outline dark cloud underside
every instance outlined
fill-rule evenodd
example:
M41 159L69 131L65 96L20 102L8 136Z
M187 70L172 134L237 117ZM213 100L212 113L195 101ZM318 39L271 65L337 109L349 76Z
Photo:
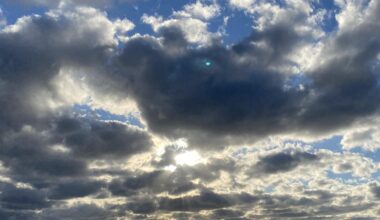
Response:
M0 219L222 219L372 219L379 215L380 189L378 182L379 165L375 156L345 149L331 150L329 141L323 149L295 140L283 140L281 135L315 136L348 129L353 139L372 139L377 150L379 129L375 123L363 120L378 117L380 98L379 76L380 42L380 2L373 0L366 3L335 1L338 10L316 8L318 4L295 0L287 0L282 5L275 1L230 1L221 8L219 2L196 1L167 17L145 16L140 20L149 20L156 35L125 34L135 26L128 20L113 18L103 11L114 4L131 3L137 13L140 9L135 1L63 1L18 1L14 4L54 7L45 14L21 17L15 24L0 27ZM253 19L255 25L249 37L227 46L222 40L229 19L236 19L240 13ZM191 36L211 24L218 32L209 34L203 44L193 40ZM137 122L126 123L116 120L126 99L130 105L126 108ZM321 22L330 15L339 25L330 33L322 33ZM89 107L93 114L75 109L79 105ZM222 24L216 28L212 21L215 17ZM342 138L339 146L351 140ZM104 114L115 120L104 120ZM354 20L348 19L347 14L353 14Z

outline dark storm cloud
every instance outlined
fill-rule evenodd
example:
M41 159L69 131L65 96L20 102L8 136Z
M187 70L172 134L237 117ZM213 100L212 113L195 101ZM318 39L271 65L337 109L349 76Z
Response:
M135 154L149 150L153 144L150 139L149 135L144 131L116 122L106 122L94 121L67 117L65 118L59 118L56 127L56 134L62 141L62 143L71 148L74 155L86 158L97 158L101 157L126 158L126 156Z
M2 192L0 196L0 201L2 208L13 210L32 210L46 208L53 204L47 200L46 194L42 191L26 188L18 188L10 184L6 184L1 187Z
M55 200L59 200L71 198L78 198L87 196L99 192L99 191L104 184L102 182L96 181L90 181L86 179L78 179L76 180L71 180L63 182L60 182L53 185L49 192L49 198Z
M65 176L71 177L85 174L87 169L85 162L77 159L67 154L56 152L48 148L48 142L44 136L38 133L27 131L14 134L8 133L0 140L1 146L0 153L0 157L5 167L9 167L14 179L21 179L24 181L32 181L38 179L44 181L42 177L48 178L49 177L54 177Z
M368 16L368 21L358 25L349 31L339 32L326 39L326 46L323 50L320 59L326 59L320 66L305 73L304 89L300 89L296 86L286 86L293 81L292 77L281 72L281 65L287 62L287 55L305 42L311 41L308 37L297 33L291 24L273 26L268 29L254 32L251 37L230 47L214 43L209 47L195 48L186 43L180 31L171 26L161 31L163 39L161 44L152 39L137 37L127 42L119 60L120 67L117 71L118 80L125 82L127 91L133 94L149 126L153 131L170 136L189 136L194 139L200 139L205 132L204 140L226 136L224 135L258 137L270 134L298 131L311 132L325 132L348 125L360 118L374 114L378 111L380 98L377 73L372 68L380 49L380 36L378 22L378 15ZM379 11L379 3L371 2L372 11ZM372 36L371 40L366 40L361 36ZM263 48L258 45L267 45Z
M319 159L317 155L305 152L301 152L287 153L282 152L262 157L254 166L253 171L248 171L253 173L258 174L256 173L267 174L272 174L280 172L285 172L290 171L302 165L302 164L306 164L315 161Z
M295 114L302 103L302 98L307 92L292 90L285 91L283 88L285 81L284 77L268 70L263 66L255 66L255 57L247 63L238 59L244 59L245 52L238 49L228 49L221 45L215 45L209 48L197 49L186 49L183 53L172 55L166 53L166 44L162 47L155 42L142 39L136 39L128 42L120 59L123 66L123 77L127 78L128 90L134 94L145 117L151 129L164 133L169 133L174 130L204 130L211 133L228 134L236 134L249 132L254 135L265 133L269 130L280 130L291 125L291 121L285 120ZM204 65L207 61L212 62L211 66ZM256 61L261 64L261 59ZM183 37L177 34L177 38Z

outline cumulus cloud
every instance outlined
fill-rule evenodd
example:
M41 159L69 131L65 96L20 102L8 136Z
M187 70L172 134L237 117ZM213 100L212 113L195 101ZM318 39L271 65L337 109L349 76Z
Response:
M4 105L0 113L0 137L1 149L0 156L4 170L4 177L7 182L2 188L1 201L5 216L17 218L24 216L32 218L35 210L49 209L55 200L85 197L99 192L104 184L91 178L92 173L89 168L90 161L109 157L127 160L130 156L149 150L152 145L149 135L144 130L118 122L107 122L96 119L84 118L72 111L70 102L66 102L66 97L60 97L55 81L63 68L93 68L104 66L118 44L117 35L123 34L133 26L126 20L110 21L105 14L93 8L77 7L73 10L59 9L50 11L43 15L26 16L18 19L16 23L4 27L0 33L1 60L0 65L1 73L0 78L1 86L0 103ZM19 209L25 210L20 214Z
M376 126L377 119L372 118L371 122L363 123L362 125L358 125L346 132L345 132L341 141L342 146L346 149L350 149L359 148L370 151L374 152L375 151L379 148L379 139L378 141L379 129L377 125Z
M281 22L270 25L265 25L265 29L256 29L250 37L228 48L216 43L207 47L199 49L188 47L188 40L180 30L173 31L161 30L163 41L136 38L126 43L124 50L120 57L121 68L117 79L125 80L127 93L133 94L145 119L152 130L157 132L171 135L175 133L183 134L201 131L222 136L240 134L261 135L302 130L316 133L330 131L345 125L349 125L361 118L375 114L378 110L379 87L377 85L377 76L370 66L377 59L379 40L375 19L379 5L375 2L371 2L365 11L366 21L352 27L350 31L341 30L323 41L325 44L317 55L319 59L304 74L290 75L279 68L285 63L290 61L286 57L302 44L312 39L309 35L295 29L292 23ZM375 37L370 41L364 41L358 37L364 33ZM291 9L300 11L298 3L292 2ZM175 55L166 51L178 51ZM345 46L348 40L351 46ZM177 50L166 50L173 47ZM330 74L334 74L333 80Z
M304 152L297 152L293 153L279 153L271 155L261 158L259 162L255 165L254 170L256 170L251 172L255 172L267 174L272 174L280 172L284 172L289 171L295 168L303 163L308 163L316 160L319 158L315 155L310 153Z
M160 32L160 30L168 28L178 28L183 32L186 39L188 42L196 44L205 45L210 44L213 40L213 38L217 38L219 34L217 33L213 33L208 30L208 25L207 21L219 15L221 10L219 5L215 2L211 4L206 4L201 1L196 1L195 3L186 5L184 6L183 10L178 11L174 11L170 18L166 19L160 16L150 16L145 14L142 18L142 21L152 26L153 30L156 32Z
M76 119L68 118L60 118L57 123L56 130L57 139L60 139L63 144L71 149L73 154L83 157L93 158L104 157L121 157L125 158L127 155L131 155L148 150L151 146L150 138L147 133L136 128L125 126L127 125L115 122L96 122L91 121L86 123Z
M328 219L332 216L344 219L377 217L380 193L378 179L380 164L375 157L361 151L378 149L376 120L378 116L380 94L378 77L380 45L379 19L380 3L374 0L364 4L358 1L335 1L337 27L328 34L323 27L329 8L320 9L320 3L294 0L278 1L230 1L224 6L222 2L198 0L181 6L166 17L146 12L140 19L153 27L154 35L136 33L129 36L135 25L127 18L110 19L106 12L88 6L103 6L114 1L35 1L31 3L55 8L43 14L20 17L14 24L3 24L0 33L0 219L115 219L119 218L138 219L216 219L220 218L245 219ZM233 45L224 45L221 33L210 31L212 22L231 13L242 13L252 18L252 34ZM310 136L326 138L322 144L301 141ZM333 135L340 135L338 142L328 139ZM352 150L360 146L361 152ZM350 19L352 13L358 19Z
M206 21L220 14L220 7L217 3L206 5L208 4L204 4L200 1L196 1L195 3L186 5L184 6L184 10L180 11L177 11L173 12L174 16L183 17L190 17L197 18L202 20L206 20Z

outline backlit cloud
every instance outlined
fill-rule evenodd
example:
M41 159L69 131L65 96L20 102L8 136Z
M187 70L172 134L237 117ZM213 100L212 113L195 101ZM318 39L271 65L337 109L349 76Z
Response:
M333 2L288 0L280 1L218 1L200 0L183 2L163 1L25 1L1 4L0 22L0 219L259 219L376 219L380 212L380 169L378 127L380 92L379 82L380 58L380 2L374 1L337 0ZM251 35L244 37L239 32L248 27ZM251 24L239 26L243 21ZM241 36L238 40L230 36Z

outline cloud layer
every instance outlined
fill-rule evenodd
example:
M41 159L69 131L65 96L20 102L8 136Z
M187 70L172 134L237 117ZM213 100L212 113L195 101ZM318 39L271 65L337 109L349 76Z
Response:
M377 125L380 96L379 77L380 31L380 2L372 0L365 4L359 1L335 1L333 9L316 1L230 1L223 3L216 1L196 1L186 4L166 15L143 13L139 18L142 25L150 24L151 34L139 33L140 27L128 18L114 18L101 10L122 3L117 1L76 2L60 1L35 1L31 2L49 7L46 12L22 17L10 25L0 12L0 219L7 219L221 219L335 219L376 219L380 212L379 205L380 194ZM227 46L223 39L235 33L227 33L229 20L240 13L252 20L251 35ZM335 26L330 24L330 32L325 26L330 20L337 22Z

